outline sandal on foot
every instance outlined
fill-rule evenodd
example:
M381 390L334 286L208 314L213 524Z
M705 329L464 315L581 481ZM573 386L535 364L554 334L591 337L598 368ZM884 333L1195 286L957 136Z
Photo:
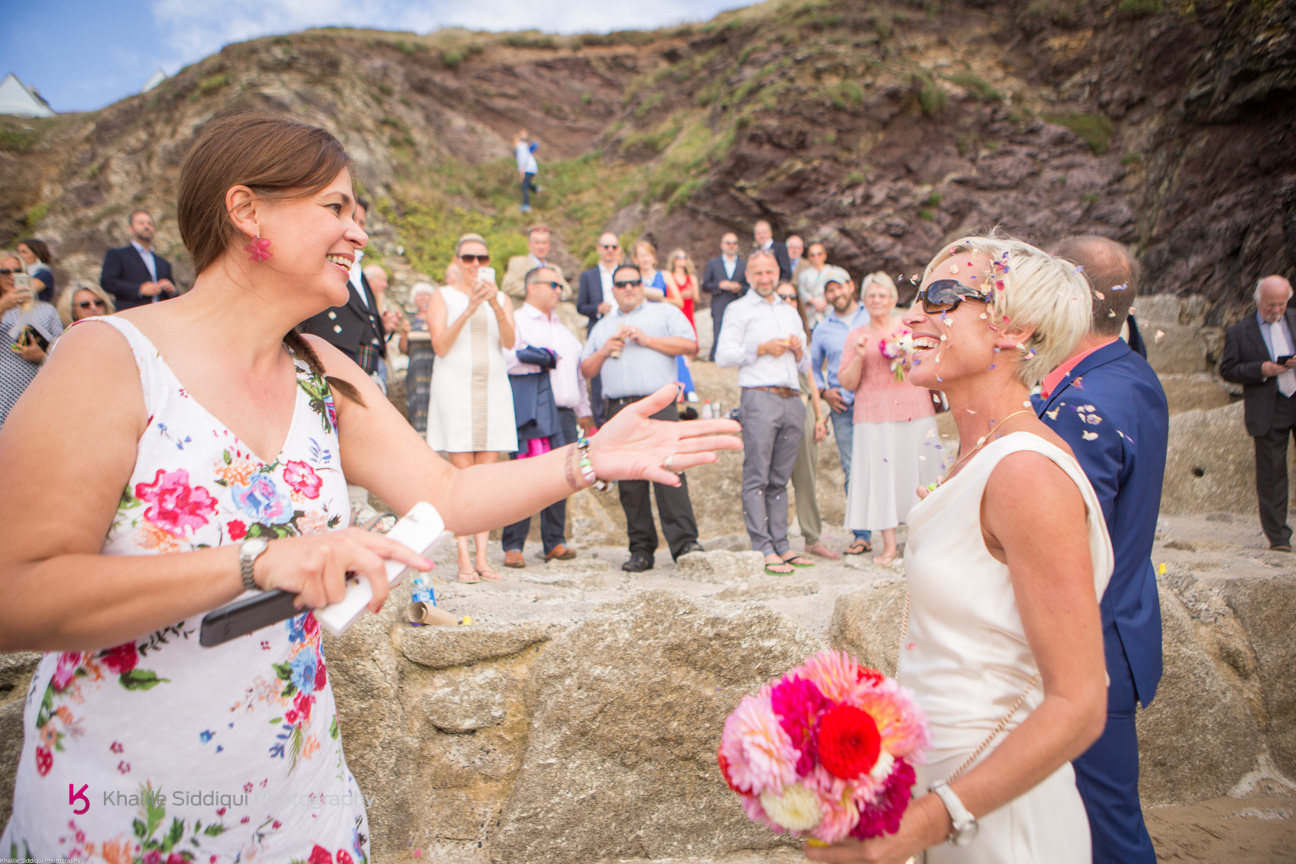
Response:
M816 566L814 562L803 556L794 554L790 557L783 559L783 563L790 565L797 568L808 568Z
M862 539L857 539L844 550L844 554L849 555L860 555L872 551L871 543Z
M791 575L794 571L793 566L785 562L783 563L767 563L765 566L766 575L781 576Z
M478 574L482 580L491 581L501 581L503 577L488 565L484 568L477 570Z
M481 581L476 570L471 568L467 569L460 569L457 580L461 583L469 584L476 583Z
M873 558L873 563L878 566L884 567L888 567L898 558L898 553L881 553Z

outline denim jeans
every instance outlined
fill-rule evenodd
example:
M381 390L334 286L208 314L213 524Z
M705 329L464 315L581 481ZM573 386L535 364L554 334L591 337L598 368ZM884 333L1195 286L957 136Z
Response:
M853 439L853 410L849 405L844 412L838 412L830 408L829 413L833 427L834 434L845 479L845 487L848 493L851 479L851 463ZM854 537L871 543L871 530L853 530Z

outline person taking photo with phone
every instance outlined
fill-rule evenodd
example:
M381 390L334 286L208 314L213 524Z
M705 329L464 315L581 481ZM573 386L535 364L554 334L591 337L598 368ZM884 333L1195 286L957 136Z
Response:
M6 350L0 352L0 428L4 424L11 409L35 377L47 355L49 344L64 331L55 306L34 299L31 277L23 270L23 263L17 255L4 254L0 259L0 330L5 340Z

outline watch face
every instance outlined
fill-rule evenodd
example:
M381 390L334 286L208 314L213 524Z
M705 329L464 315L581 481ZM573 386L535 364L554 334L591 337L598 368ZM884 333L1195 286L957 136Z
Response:
M268 540L263 537L257 537L246 540L242 545L241 550L243 555L259 555L268 545Z

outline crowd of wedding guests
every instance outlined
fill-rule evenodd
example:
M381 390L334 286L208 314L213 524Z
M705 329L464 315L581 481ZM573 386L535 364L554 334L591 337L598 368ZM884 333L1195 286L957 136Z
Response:
M808 848L809 857L829 861L881 860L931 846L941 831L960 849L981 831L977 854L948 860L997 860L1026 843L1034 861L1155 861L1139 805L1135 705L1150 703L1161 675L1160 620L1150 555L1164 467L1169 411L1129 312L1137 292L1138 264L1124 247L1099 237L1068 237L1046 251L997 235L963 238L938 251L921 275L913 305L901 309L898 279L881 270L852 277L824 242L779 241L763 219L745 241L730 231L700 269L684 247L659 257L655 238L601 234L575 290L550 253L555 238L544 224L527 228L528 253L497 263L484 236L460 236L441 280L412 283L403 302L389 295L385 268L362 265L363 247L350 260L347 303L316 313L297 328L331 343L382 391L403 366L407 422L456 468L539 457L580 440L644 398L658 398L650 418L671 423L696 417L692 368L700 361L735 370L743 441L742 499L745 528L769 575L784 577L823 559L874 552L879 567L901 561L896 529L910 522L904 561L914 604L905 622L918 650L900 657L900 676L926 704L936 740L919 780L935 780L887 847ZM153 249L154 219L141 209L128 217L129 244L107 251L99 284L55 282L49 245L33 237L0 254L0 324L12 341L0 358L0 426L48 357L53 343L75 322L177 297L169 263ZM1223 374L1248 386L1248 428L1266 454L1282 447L1296 419L1290 283L1272 276L1256 287L1257 315L1230 329ZM616 490L627 521L628 573L652 570L660 544L651 499L671 558L702 551L681 454L666 456L655 479L621 479ZM539 516L543 562L576 558L566 536L565 499L503 528L502 566L521 569L532 517ZM818 444L832 436L845 478L847 544L832 549L818 508ZM500 580L485 531L458 537L458 581ZM1260 499L1272 549L1291 551L1284 490ZM965 730L995 727L977 753L1002 733L984 764L962 758L977 742ZM935 415L951 410L961 445L943 447ZM697 315L707 308L712 321L710 355L700 354ZM270 258L258 232L243 250L255 265ZM804 546L791 547L789 483ZM1256 433L1261 396L1276 418ZM353 221L362 237L368 204L357 199ZM1009 586L1017 599L1011 609L996 600ZM667 386L676 387L676 403L660 402ZM368 490L352 487L352 501L367 502Z

